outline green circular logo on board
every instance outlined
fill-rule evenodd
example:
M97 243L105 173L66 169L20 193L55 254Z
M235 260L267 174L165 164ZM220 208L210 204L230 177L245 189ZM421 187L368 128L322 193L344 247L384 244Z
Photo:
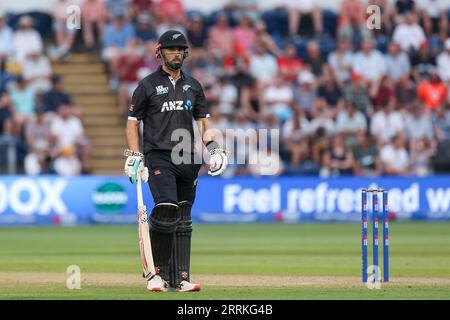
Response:
M92 199L97 209L102 213L117 213L124 208L128 200L128 196L124 188L120 185L116 183L105 183L96 190L92 196Z

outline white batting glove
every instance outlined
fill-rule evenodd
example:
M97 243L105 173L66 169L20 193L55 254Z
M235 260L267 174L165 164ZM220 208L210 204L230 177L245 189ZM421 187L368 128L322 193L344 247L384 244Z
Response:
M209 175L214 176L222 175L225 171L227 167L228 163L228 158L227 154L225 150L220 148L219 147L217 143L213 141L209 142L208 142L206 146L210 154L210 161L209 165L210 165L208 172Z
M138 177L144 182L147 182L149 177L148 168L144 166L144 157L141 153L134 151L129 150L125 150L125 155L127 158L125 163L124 168L125 175L127 175L132 183L136 185Z

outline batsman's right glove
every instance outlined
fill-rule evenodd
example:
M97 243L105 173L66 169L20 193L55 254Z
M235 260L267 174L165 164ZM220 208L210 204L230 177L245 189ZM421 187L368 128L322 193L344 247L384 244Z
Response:
M144 166L144 155L139 152L134 151L130 150L125 150L124 156L128 156L127 157L124 168L125 175L129 177L131 183L136 184L138 177L144 182L148 182L148 176L149 176L147 167Z

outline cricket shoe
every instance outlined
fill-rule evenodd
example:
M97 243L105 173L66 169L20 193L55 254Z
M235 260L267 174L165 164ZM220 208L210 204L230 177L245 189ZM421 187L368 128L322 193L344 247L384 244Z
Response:
M165 280L164 281L160 275L156 274L149 279L147 284L147 288L149 291L158 292L167 292L169 287L167 282Z
M197 284L189 282L185 280L182 280L176 289L176 291L181 292L196 292L200 291L201 287L200 284Z

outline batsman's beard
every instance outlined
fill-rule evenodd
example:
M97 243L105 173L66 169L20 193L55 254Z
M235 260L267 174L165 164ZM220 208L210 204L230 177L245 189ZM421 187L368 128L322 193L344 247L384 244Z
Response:
M181 60L172 63L168 61L164 55L162 53L162 58L165 66L171 71L176 71L180 69L183 63L184 58L181 58Z

